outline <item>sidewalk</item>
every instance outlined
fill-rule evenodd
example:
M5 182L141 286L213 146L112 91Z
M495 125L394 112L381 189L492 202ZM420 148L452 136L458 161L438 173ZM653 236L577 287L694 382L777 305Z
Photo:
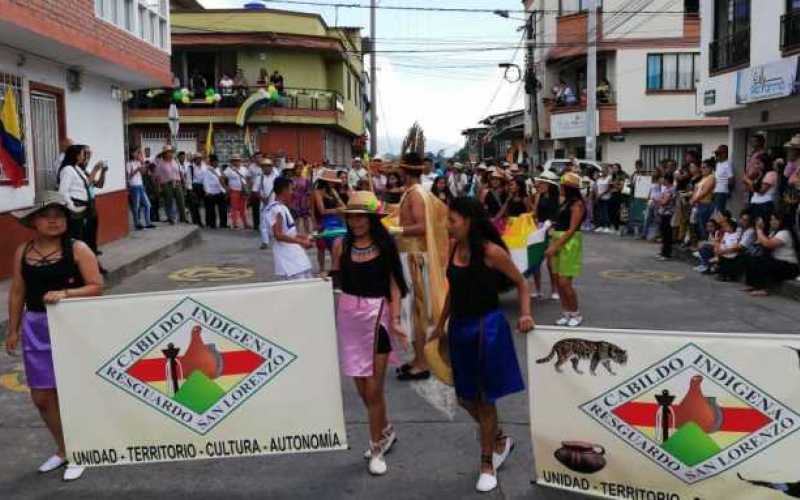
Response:
M125 278L135 274L154 263L172 255L199 242L201 238L200 230L196 225L180 224L175 226L161 225L155 230L133 231L126 237L102 246L103 255L99 259L103 266L109 271L105 278L105 285L107 289L119 283ZM0 307L0 339L5 338L8 316L7 307ZM0 280L0 296L5 303L11 283L10 279Z
M790 280L782 283L780 287L771 291L772 294L793 300L800 301L800 281L794 280ZM698 259L693 256L691 250L682 247L677 244L673 246L673 258L690 264L694 266L698 264ZM654 251L654 255L660 250L660 244L654 244L650 242L645 242L653 247ZM714 279L713 276L709 276L709 279Z

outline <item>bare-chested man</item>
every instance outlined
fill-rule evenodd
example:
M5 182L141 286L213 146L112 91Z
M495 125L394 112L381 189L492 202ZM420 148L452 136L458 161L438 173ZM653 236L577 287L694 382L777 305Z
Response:
M405 330L412 338L415 354L414 360L399 369L398 378L402 380L423 380L430 377L430 371L424 353L429 329L437 323L445 301L447 288L445 270L447 255L447 231L446 227L447 207L423 188L420 182L424 169L422 160L417 153L410 153L404 156L401 166L406 176L406 191L400 203L399 224L392 232L396 235L403 265L410 292L403 301L401 320Z

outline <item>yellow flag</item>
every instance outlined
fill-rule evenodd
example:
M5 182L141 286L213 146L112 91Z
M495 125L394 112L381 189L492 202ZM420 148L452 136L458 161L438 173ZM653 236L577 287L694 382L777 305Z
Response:
M209 126L205 146L205 152L208 156L214 152L213 139L213 123L209 121Z
M4 98L2 109L0 112L0 120L6 133L18 141L22 138L21 134L15 94L9 86L6 92Z

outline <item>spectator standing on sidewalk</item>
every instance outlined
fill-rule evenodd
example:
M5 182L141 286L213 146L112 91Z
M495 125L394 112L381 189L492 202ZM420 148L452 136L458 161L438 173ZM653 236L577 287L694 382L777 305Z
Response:
M311 278L312 265L306 251L314 246L308 235L299 236L293 216L288 208L291 202L293 186L290 178L280 177L274 181L275 200L268 205L266 213L270 230L276 275L287 281Z
M269 206L275 198L274 187L274 183L280 174L274 167L272 160L268 158L262 158L260 162L261 173L255 181L254 190L258 194L261 205L260 222L259 231L260 229L261 244L260 248L263 250L267 248L270 243L270 229L268 213Z
M198 205L193 194L194 177L194 172L193 159L187 160L187 156L185 152L181 151L178 155L178 165L181 183L176 189L179 194L179 197L183 197L185 207L183 211L184 217L183 222L186 222L185 215L187 207L193 225L203 225L200 218Z
M151 205L144 186L143 173L147 168L143 161L143 156L141 148L135 148L129 156L129 160L126 164L126 177L135 230L140 230L144 228L155 228L151 221L150 215ZM144 212L144 224L142 224L142 212Z
M227 212L225 196L225 185L221 171L218 166L219 162L216 155L212 154L209 157L209 165L204 172L202 178L204 194L205 208L206 226L211 229L217 228L217 219L219 219L219 228L228 228L227 219Z
M352 165L348 175L348 184L353 191L359 189L359 183L368 179L368 172L360 158L357 157L352 159Z
M798 215L798 206L800 206L800 134L795 134L790 141L784 144L786 152L786 164L782 172L783 176L782 184L783 188L781 200L782 202L782 213L794 216Z
M186 171L184 174L184 178L186 189L186 199L191 215L192 223L201 227L205 227L199 210L204 203L204 196L202 182L203 175L206 168L203 163L201 153L193 153L192 160L186 167Z
M735 185L735 177L728 156L728 149L727 145L720 145L715 152L715 158L716 162L715 171L715 184L713 202L716 210L721 212L727 208L727 204Z
M144 162L146 167L143 173L143 181L146 193L151 205L150 218L151 222L161 222L160 213L160 194L158 182L155 175L155 164L145 158Z
M767 222L771 214L775 213L775 204L777 197L778 183L779 179L777 174L769 157L765 154L756 156L751 159L750 175L744 178L743 182L746 188L751 195L748 207L750 212L755 220L762 219Z
M177 200L178 192L182 187L178 164L174 158L174 151L171 145L166 145L156 160L156 168L155 172L163 204L169 223L173 225L180 219L181 222L185 222L185 213L179 213L179 208L182 208L183 201L181 196L181 207L177 207Z
M594 232L605 233L613 232L610 228L609 207L611 196L611 191L610 191L612 179L607 165L602 167L601 173L596 182L596 190L597 208L596 212L597 226Z
M259 231L260 226L261 202L258 192L256 190L256 183L261 174L261 170L260 163L263 157L262 152L256 152L251 156L249 164L247 168L248 172L249 186L249 192L250 192L247 204L250 208L252 220L253 228L255 231Z
M654 201L654 207L655 216L658 221L662 242L660 256L660 260L667 260L672 258L672 249L674 234L673 223L676 205L677 194L673 174L665 173L660 180L661 188L657 197Z
M245 204L249 194L247 190L249 186L248 171L242 164L240 155L235 154L230 157L231 166L224 173L227 180L228 194L229 195L231 224L232 229L243 229L248 228L247 218ZM237 227L237 221L241 224Z
M717 162L713 159L707 159L703 161L701 169L701 179L695 186L694 192L690 201L695 210L695 225L699 241L707 238L706 225L711 218L714 210L713 198L715 185L715 179L714 174Z
M49 473L66 465L63 477L64 481L78 480L85 468L68 463L59 409L58 395L52 356L46 304L55 304L64 299L96 296L102 293L103 281L95 254L85 243L69 238L67 226L71 214L64 196L57 192L45 191L38 194L32 208L12 213L21 224L34 231L33 239L19 246L14 256L12 277L8 300L9 326L5 346L9 355L15 356L21 339L23 347L23 362L32 400L57 446L57 452L39 467L38 473ZM68 149L65 160L71 156Z

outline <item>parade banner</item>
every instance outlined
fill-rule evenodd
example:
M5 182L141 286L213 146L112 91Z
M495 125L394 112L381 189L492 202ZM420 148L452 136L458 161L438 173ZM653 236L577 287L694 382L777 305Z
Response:
M800 377L800 339L791 336L571 329L540 327L527 337L531 430L535 460L535 480L537 484L601 497L649 500L771 499L800 494L800 472L796 466L800 447Z
M339 371L332 292L330 282L310 281L114 296L93 299L69 300L47 308L68 460L78 465L93 466L340 450L347 449Z

